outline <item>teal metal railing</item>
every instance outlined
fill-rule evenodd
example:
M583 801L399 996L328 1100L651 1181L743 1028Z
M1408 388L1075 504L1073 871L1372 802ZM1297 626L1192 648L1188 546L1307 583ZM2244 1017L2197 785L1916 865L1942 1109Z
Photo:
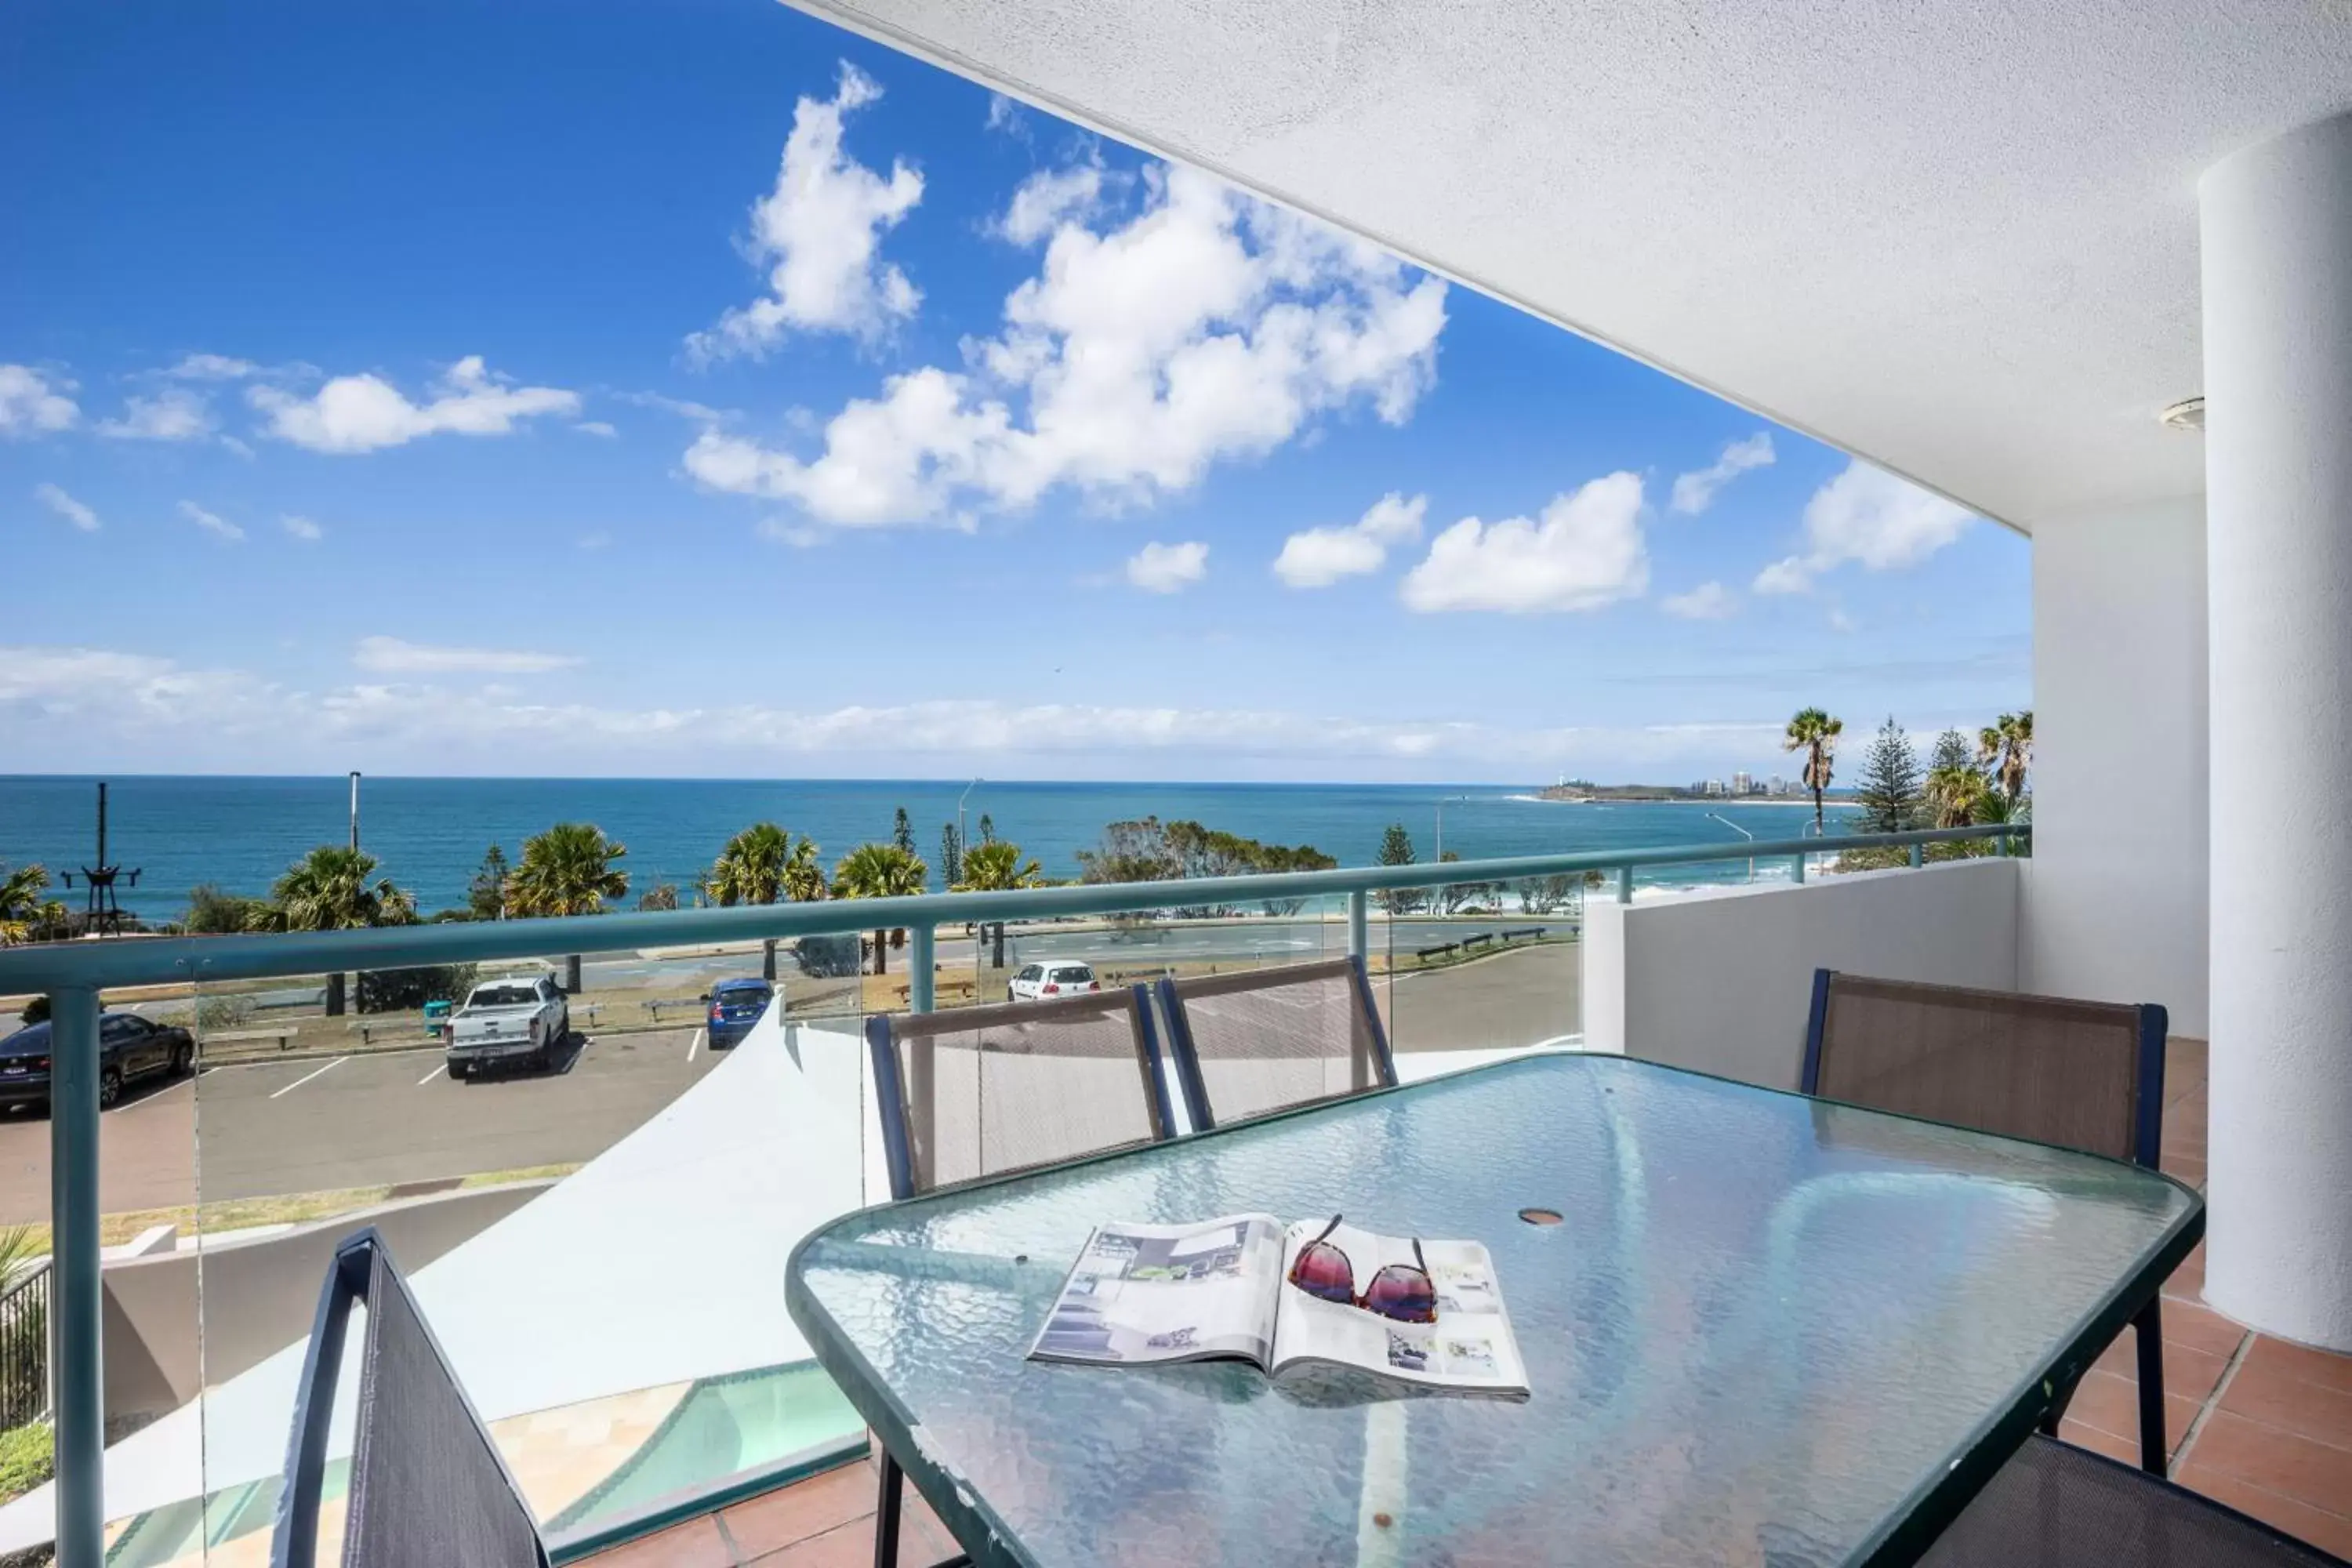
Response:
M89 941L0 950L0 994L48 994L52 1008L51 1140L56 1377L53 1393L59 1568L100 1568L103 1559L102 1419L99 1184L99 1020L103 989L457 964L577 951L604 952L904 929L909 932L909 1009L932 1009L937 927L1119 912L1196 904L1347 898L1349 952L1368 956L1370 897L1375 892L1614 872L1617 899L1631 901L1637 869L1732 860L1787 859L1800 883L1811 858L1854 850L1905 848L1916 867L1929 844L1990 839L2006 848L2031 840L2028 825L1995 825L1829 838L1807 837L1221 878L604 915L585 929L578 919L538 919L297 933Z

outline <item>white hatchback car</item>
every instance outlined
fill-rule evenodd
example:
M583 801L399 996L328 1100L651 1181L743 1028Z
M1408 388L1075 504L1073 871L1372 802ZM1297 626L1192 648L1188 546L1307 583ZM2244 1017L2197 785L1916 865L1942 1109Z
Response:
M1062 961L1030 964L1021 969L1008 984L1007 1001L1033 1000L1083 992L1098 992L1102 987L1091 966L1082 962Z

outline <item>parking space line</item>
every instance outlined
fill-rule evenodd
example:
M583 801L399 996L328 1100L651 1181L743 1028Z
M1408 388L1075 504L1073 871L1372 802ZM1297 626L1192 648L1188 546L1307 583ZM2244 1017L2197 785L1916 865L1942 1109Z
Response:
M446 1068L446 1061L437 1066L424 1078L417 1080L417 1086L421 1087L431 1082L436 1079L443 1075Z
M704 1042L707 1030L698 1026L690 1044L687 1060L690 1064Z
M308 1083L348 1061L350 1057L341 1057L335 1059L274 1092L268 1097L272 1100L281 1097Z

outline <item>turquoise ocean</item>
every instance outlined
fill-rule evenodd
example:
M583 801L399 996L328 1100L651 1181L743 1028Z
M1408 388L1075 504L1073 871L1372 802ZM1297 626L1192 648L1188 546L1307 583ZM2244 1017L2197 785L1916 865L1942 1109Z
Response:
M815 840L828 864L858 842L889 837L897 806L908 810L919 851L937 870L943 824L952 823L967 781L752 781L419 778L368 777L362 784L362 843L427 911L463 903L469 877L492 843L514 857L523 838L560 820L589 820L626 846L634 892L667 881L686 893L734 831L769 819ZM1187 819L1268 842L1312 845L1349 866L1374 862L1387 825L1403 823L1421 859L1435 858L1441 803L1444 847L1469 858L1717 842L1735 847L1741 836L1697 803L1564 804L1538 799L1534 786L988 782L971 788L964 808L967 830L976 838L982 814L1057 878L1077 875L1076 851L1096 844L1106 823L1147 816ZM136 887L122 886L123 907L152 921L176 919L197 883L256 896L308 848L348 838L348 783L343 777L126 776L110 778L110 858L141 872ZM96 778L0 775L0 866L41 862L57 874L94 861ZM1811 816L1809 804L1726 805L1721 815L1764 839L1796 837ZM1659 873L1658 881L1695 882L1744 879L1742 860ZM1848 807L1830 806L1832 835ZM77 905L57 879L51 892Z

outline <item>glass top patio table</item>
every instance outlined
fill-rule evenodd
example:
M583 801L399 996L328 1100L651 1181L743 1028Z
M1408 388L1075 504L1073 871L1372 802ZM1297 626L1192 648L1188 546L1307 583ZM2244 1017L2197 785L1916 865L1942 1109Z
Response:
M808 1237L788 1268L788 1306L821 1360L979 1563L1497 1563L1815 1565L1913 1562L2202 1236L2202 1201L2173 1180L2124 1163L1772 1091L1612 1056L1531 1057L1143 1149L853 1214ZM1485 1241L1532 1379L1526 1401L1419 1391L1339 1369L1296 1368L1276 1381L1237 1361L1110 1369L1027 1362L1024 1353L1092 1226L1112 1220L1173 1222L1252 1209L1289 1220L1339 1213L1374 1231ZM1518 1217L1537 1207L1565 1216L1549 1226Z

